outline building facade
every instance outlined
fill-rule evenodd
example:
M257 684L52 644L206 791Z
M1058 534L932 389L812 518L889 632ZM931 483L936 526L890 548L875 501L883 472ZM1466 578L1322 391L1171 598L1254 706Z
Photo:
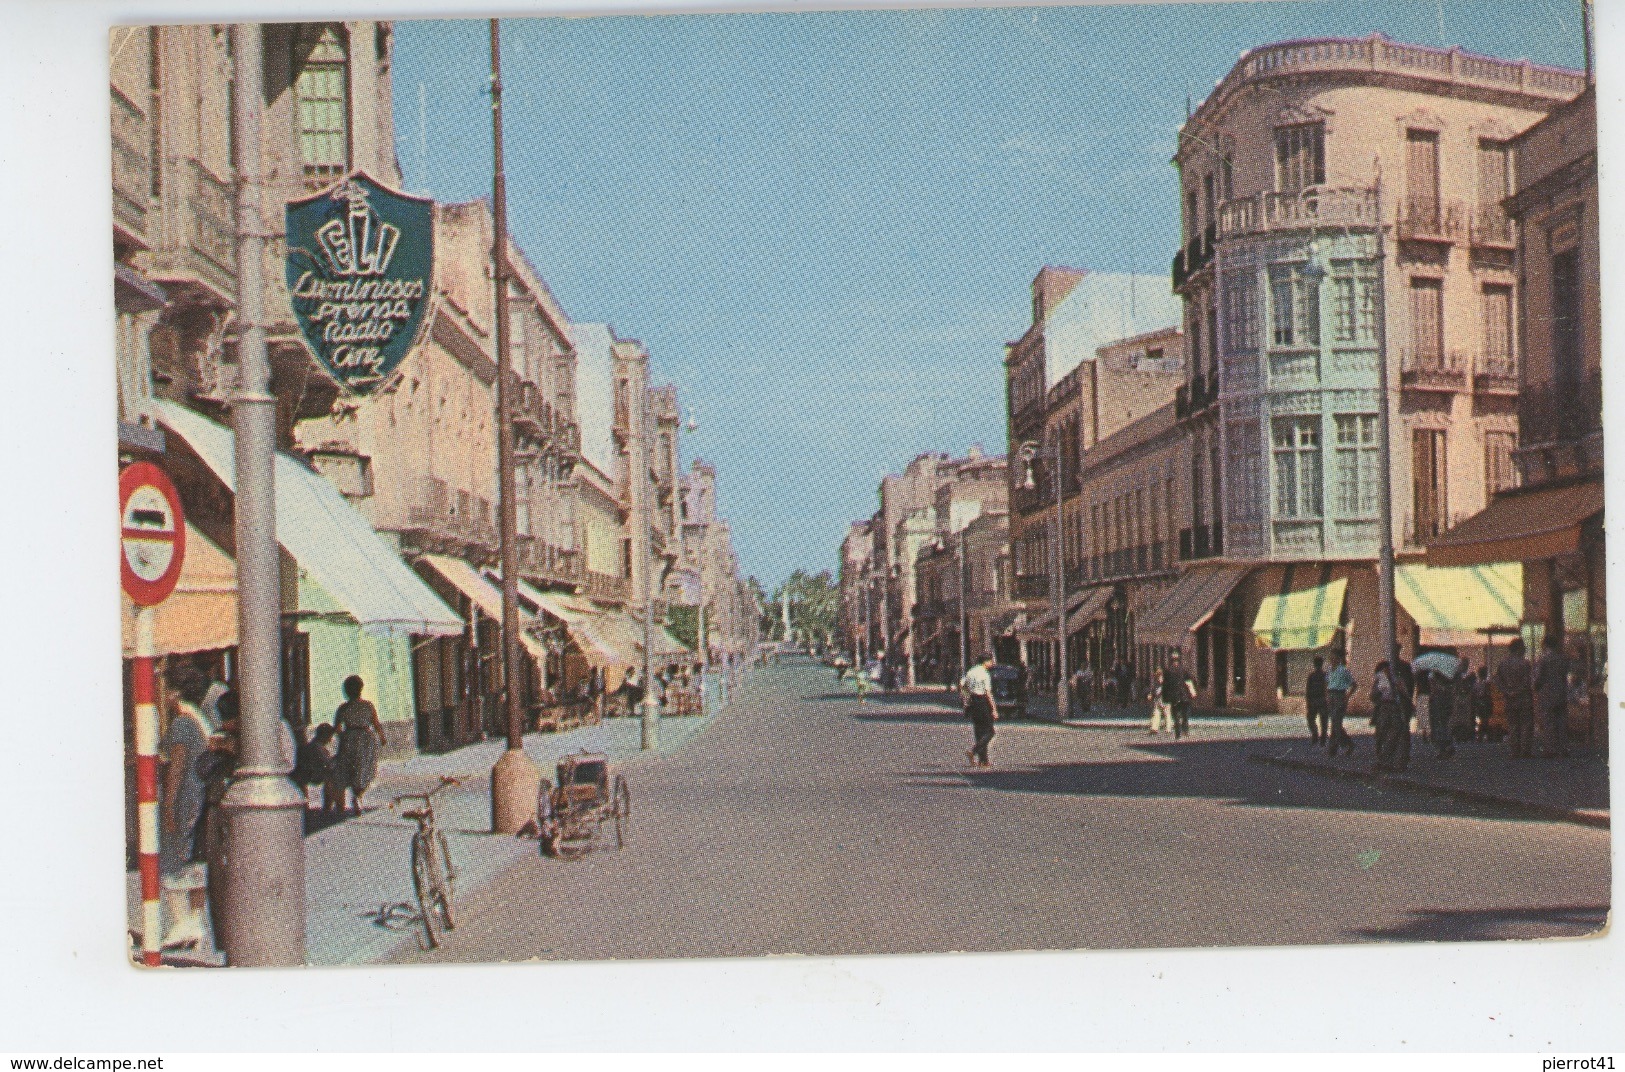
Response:
M1091 517L1080 494L1083 458L1098 442L1171 400L1184 377L1183 340L1179 327L1179 306L1159 277L1095 275L1075 269L1045 267L1032 282L1033 324L1006 351L1007 422L1011 463L1007 472L1013 596L1022 608L1007 630L1019 644L1019 660L1029 668L1032 688L1053 690L1059 665L1057 644L1064 631L1072 652L1081 642L1075 629L1057 627L1056 597L1064 604L1060 617L1077 618L1079 601L1094 598L1084 580ZM1091 606L1079 619L1079 628L1102 610Z
M1514 189L1505 206L1517 245L1519 356L1517 487L1500 491L1487 508L1428 546L1429 564L1471 568L1508 560L1522 562L1524 604L1520 630L1533 650L1545 636L1562 636L1588 702L1570 707L1570 727L1598 741L1606 739L1607 630L1603 512L1603 456L1599 197L1597 183L1595 91L1593 86L1512 141Z
M1368 669L1378 656L1374 558L1378 550L1378 407L1386 405L1391 426L1394 541L1410 570L1402 580L1400 634L1407 651L1498 623L1440 622L1417 616L1430 587L1444 582L1418 563L1423 546L1512 482L1517 440L1518 288L1512 231L1501 203L1510 189L1513 139L1583 87L1578 73L1393 42L1376 37L1292 42L1249 50L1181 128L1178 151L1184 244L1173 260L1173 285L1183 300L1190 373L1175 402L1189 453L1189 508L1181 527L1181 558L1208 607L1191 606L1187 644L1228 677L1205 696L1262 708L1297 706L1311 653L1335 645L1348 648L1352 665ZM1389 397L1378 397L1378 362L1387 356Z

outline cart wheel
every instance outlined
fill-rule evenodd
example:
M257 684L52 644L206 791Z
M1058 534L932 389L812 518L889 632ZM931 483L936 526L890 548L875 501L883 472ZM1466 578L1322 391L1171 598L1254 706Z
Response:
M630 812L630 795L623 776L616 775L612 796L612 806L617 850L623 848Z

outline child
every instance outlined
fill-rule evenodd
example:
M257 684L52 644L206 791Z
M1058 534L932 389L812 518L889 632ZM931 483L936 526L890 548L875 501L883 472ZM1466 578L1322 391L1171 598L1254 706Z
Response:
M342 803L342 787L335 786L335 773L331 743L335 735L334 727L329 723L318 726L312 739L298 745L296 763L289 777L308 795L310 786L319 785L323 788L322 812L326 813L337 809Z

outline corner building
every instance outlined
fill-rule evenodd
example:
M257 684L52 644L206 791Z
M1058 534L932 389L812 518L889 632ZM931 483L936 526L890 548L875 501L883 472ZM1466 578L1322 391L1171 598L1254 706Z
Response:
M1580 73L1392 42L1378 36L1279 43L1247 52L1180 130L1178 153L1184 243L1173 259L1172 283L1183 300L1190 373L1175 402L1188 445L1190 501L1180 536L1182 579L1157 617L1160 629L1192 653L1206 702L1238 702L1253 709L1296 709L1312 654L1344 647L1360 680L1368 680L1380 640L1377 604L1379 405L1388 406L1401 648L1448 647L1480 660L1496 630L1515 628L1522 611L1495 598L1522 589L1513 563L1457 575L1421 565L1422 546L1514 482L1518 345L1514 229L1501 203L1512 188L1511 142L1585 87ZM1378 397L1378 362L1386 342L1389 397ZM1462 600L1461 585L1485 597Z

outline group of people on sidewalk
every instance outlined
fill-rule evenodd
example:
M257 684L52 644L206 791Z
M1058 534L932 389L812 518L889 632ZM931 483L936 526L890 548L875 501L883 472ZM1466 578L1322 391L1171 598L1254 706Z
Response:
M1454 756L1458 741L1496 739L1492 727L1495 695L1499 695L1513 758L1533 758L1537 731L1546 741L1541 757L1568 756L1567 706L1569 695L1569 661L1556 637L1545 638L1540 658L1531 665L1522 639L1514 639L1492 678L1484 667L1475 674L1463 659L1449 675L1435 670L1415 671L1409 663L1384 660L1376 665L1370 696L1376 737L1376 770L1392 772L1405 771L1411 759L1413 725L1434 746L1437 757L1444 761ZM1316 729L1317 709L1311 694L1310 730L1320 744ZM1310 680L1312 690L1321 661L1317 656ZM1329 675L1321 686L1329 698ZM1424 693L1417 688L1423 678L1428 685ZM1335 740L1330 744L1334 754L1339 745Z
M224 801L239 760L239 707L237 691L194 665L182 665L170 675L167 725L160 742L159 869L164 926L163 947L170 950L199 950L212 945L211 917L218 918L221 891L220 866L225 851ZM321 725L310 739L284 718L278 737L282 767L307 796L311 786L323 787L323 812L342 814L347 793L359 815L364 794L376 776L378 757L386 738L374 706L362 697L364 682L353 675L342 684L346 700L336 711L333 725Z

